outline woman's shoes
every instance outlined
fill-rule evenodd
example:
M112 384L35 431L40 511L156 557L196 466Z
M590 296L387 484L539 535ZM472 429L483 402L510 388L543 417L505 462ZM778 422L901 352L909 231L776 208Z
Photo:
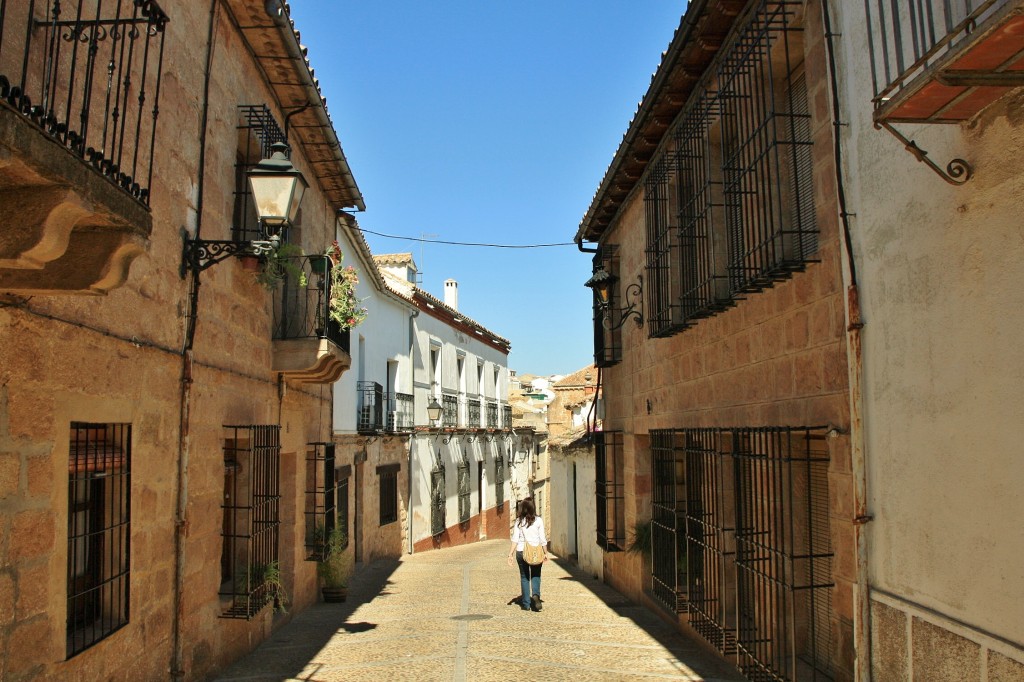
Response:
M540 612L542 609L542 601L538 595L534 594L535 595L531 595L531 609L535 612Z

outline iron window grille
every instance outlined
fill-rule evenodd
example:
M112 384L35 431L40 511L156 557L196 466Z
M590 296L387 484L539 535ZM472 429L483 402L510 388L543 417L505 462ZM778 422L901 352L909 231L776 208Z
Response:
M282 270L284 278L278 295L273 296L273 340L327 338L347 354L351 352L351 330L343 330L337 322L329 317L332 280L330 274L333 265L328 257L320 254L281 259L290 265Z
M400 463L378 466L377 471L379 478L379 517L381 526L396 522L398 518L398 474L400 470Z
M328 542L331 533L337 526L337 511L335 470L335 447L334 443L315 442L307 444L305 481L306 481L304 514L305 520L305 539L306 561L320 561L326 557Z
M488 402L486 405L486 427L491 429L498 428L498 404L495 402Z
M128 624L130 607L131 473L132 424L109 424L72 422L70 426L68 477L68 523L66 657L70 659Z
M458 395L446 393L442 395L442 426L448 428L453 428L458 426L458 418L459 414L458 405Z
M619 307L618 302L617 287L613 285L609 289L609 298L606 306L602 305L596 289L593 293L594 351L594 360L597 367L610 367L621 361L622 353L621 329L616 313ZM610 275L617 278L619 274L618 245L603 244L598 246L598 250L593 259L593 269L595 273L602 268Z
M824 428L763 427L722 429L685 429L651 432L655 461L655 500L665 500L668 477L676 495L685 495L683 521L677 521L676 543L685 534L686 551L684 568L689 618L696 631L722 652L735 655L739 668L749 679L780 681L833 679L836 668L833 635L832 580L833 558L830 533L828 476L829 456ZM667 536L659 533L653 537L655 557ZM661 556L670 556L675 546L662 546ZM678 513L680 502L677 496L673 509ZM669 477L667 467L677 472Z
M716 93L699 86L675 130L676 185L678 200L678 257L680 288L678 317L682 326L692 325L696 320L715 314L733 304L727 273L727 252L724 231L725 222L721 170L721 150L714 137L720 126L720 101Z
M468 415L467 426L470 428L478 428L483 426L481 419L481 403L479 399L469 399L467 402L467 417Z
M681 293L680 252L680 232L678 224L678 201L676 185L677 163L674 150L670 149L661 155L650 167L644 181L644 201L647 236L646 270L647 288L647 319L649 334L654 337L665 336L683 328L680 304Z
M619 431L603 431L596 440L596 494L597 544L607 552L622 551L625 547L624 462L623 455L623 433Z
M465 524L469 522L471 514L471 494L470 471L470 463L468 457L465 452L461 452L457 467L457 476L459 519L460 523Z
M512 407L509 405L502 405L502 423L504 428L512 428Z
M238 149L235 167L234 216L232 232L232 239L236 241L250 241L264 239L248 179L248 173L262 159L272 157L271 146L277 142L287 142L285 134L268 108L265 104L238 106L239 121L237 126L238 138ZM282 235L282 239L287 240L286 235Z
M651 526L652 548L652 576L654 596L673 612L682 613L687 609L687 584L688 568L685 520L686 500L686 467L682 438L670 431L657 431L651 433L652 467L652 509Z
M94 170L145 205L149 205L167 17L156 2L97 3L80 0L44 2L0 2L0 97L70 152L88 163Z
M505 501L505 460L503 454L497 453L494 461L495 473L495 506L499 511L504 507Z
M351 475L351 465L345 465L337 468L335 472L336 490L336 504L337 526L343 533L344 540L342 549L346 549L349 545L350 531L349 522L349 490Z
M358 381L357 386L358 398L357 429L358 433L376 433L382 431L384 427L384 395L383 386L377 382L367 381Z
M803 269L817 248L818 233L814 209L810 117L802 65L802 29L793 19L799 3L783 0L761 0L736 36L719 65L717 74L721 107L722 159L730 287L734 295L760 290Z
M389 430L394 432L397 431L408 431L413 429L414 425L414 396L411 394L400 393L396 392L393 396L392 408L389 412Z
M274 600L280 568L278 557L280 526L280 427L276 425L251 425L247 426L225 426L228 436L224 447L225 477L222 529L221 597L228 600L221 617L229 618L250 619Z
M446 496L445 465L439 451L435 457L434 466L431 472L431 534L436 537L446 531Z

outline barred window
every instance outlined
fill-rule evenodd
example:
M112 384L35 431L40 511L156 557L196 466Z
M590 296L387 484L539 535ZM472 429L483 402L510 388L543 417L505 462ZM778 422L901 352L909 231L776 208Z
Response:
M457 395L445 393L442 397L442 407L443 405L442 422L443 426L449 428L453 428L458 426L458 399Z
M683 446L686 438L669 431L656 431L651 433L652 465L652 575L654 596L674 612L681 613L686 611L687 561L687 546L685 530L686 472Z
M645 179L644 188L645 217L647 230L647 319L649 332L652 337L665 336L682 328L682 317L679 303L681 283L680 231L678 225L678 199L676 186L677 166L674 150L668 150L652 164Z
M439 452L437 453L431 473L431 531L434 536L442 534L446 529L446 496L445 465Z
M380 524L382 526L398 521L398 474L400 470L400 464L381 465L377 469L380 486L379 494Z
M505 502L505 460L502 454L498 453L495 458L495 506L499 511L503 509Z
M622 551L625 546L624 466L623 453L623 433L619 431L605 431L600 434L596 442L596 459L597 537L598 544L606 551Z
M250 619L266 606L279 600L280 572L278 553L280 526L280 427L276 425L254 425L250 426L225 426L228 433L224 448L225 480L222 525L221 587L220 595L228 601L221 617Z
M108 424L72 422L70 428L68 475L68 535L66 657L71 658L125 626L129 621L130 573L131 442L132 424Z
M622 355L621 327L617 327L617 312L620 307L615 283L619 274L618 245L604 244L599 246L593 260L593 269L595 273L601 268L615 279L609 289L608 305L603 307L596 289L593 294L594 324L594 360L597 367L610 367L621 361Z
M459 510L459 519L460 523L468 523L471 515L471 493L470 470L470 463L466 454L462 451L457 467L458 502Z
M817 228L814 211L809 107L802 65L802 28L795 24L793 2L762 0L720 63L718 71L721 104L724 193L728 236L729 280L734 294L760 290L804 267L817 248Z
M305 519L305 539L306 561L319 561L325 557L328 540L337 523L335 465L335 445L331 443L318 442L307 444L305 503L304 515Z
M659 571L658 562L676 557L675 575L684 579L687 611L693 628L723 653L736 655L741 672L752 678L779 679L829 678L834 673L836 653L832 636L833 553L830 534L828 477L829 455L824 428L767 427L719 429L682 429L651 432L654 461L653 517L675 517L675 533L667 532L670 523L656 524L652 540L655 567L654 592L665 601L668 572Z

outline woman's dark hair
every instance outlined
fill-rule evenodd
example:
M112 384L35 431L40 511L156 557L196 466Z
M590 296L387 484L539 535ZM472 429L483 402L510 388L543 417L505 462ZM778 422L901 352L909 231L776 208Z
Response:
M536 518L536 511L535 504L532 497L528 497L519 502L519 506L518 517L517 517L519 525L526 527L532 526ZM526 521L525 525L521 522Z

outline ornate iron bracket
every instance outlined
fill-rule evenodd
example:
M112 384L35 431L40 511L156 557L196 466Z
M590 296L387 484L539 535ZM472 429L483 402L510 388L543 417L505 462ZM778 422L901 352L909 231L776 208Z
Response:
M945 181L955 186L964 185L972 176L973 170L969 163L960 158L954 158L949 162L944 170L928 157L928 152L919 147L914 140L910 140L886 121L877 121L875 127L885 129L903 143L907 151L911 153L919 162L923 162Z
M637 281L629 285L626 289L623 296L623 301L627 304L620 311L620 320L612 326L610 318L611 307L605 309L602 324L606 329L613 330L620 329L630 317L634 317L638 327L642 327L644 319L642 308L642 274L637 274Z
M183 278L188 269L198 273L231 257L245 255L260 256L268 253L276 247L277 241L273 239L267 240L245 241L190 239L186 237L183 246L182 262L179 275Z

